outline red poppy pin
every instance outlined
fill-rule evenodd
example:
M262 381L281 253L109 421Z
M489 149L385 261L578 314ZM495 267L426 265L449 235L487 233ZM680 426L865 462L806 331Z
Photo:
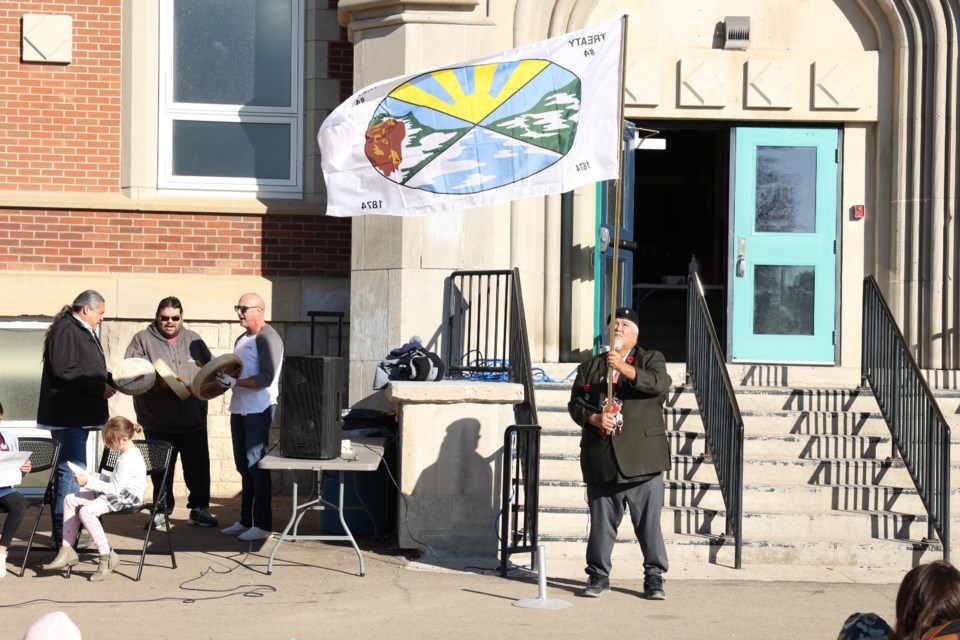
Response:
M626 362L630 364L631 364L634 362L634 358L633 356L629 356L626 358Z
M590 386L589 384L584 384L583 386L584 392L589 392Z

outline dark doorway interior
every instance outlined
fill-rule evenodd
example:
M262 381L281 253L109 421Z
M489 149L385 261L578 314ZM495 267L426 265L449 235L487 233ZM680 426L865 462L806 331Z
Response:
M635 253L633 301L640 317L640 345L663 352L668 362L685 361L686 301L686 278L693 255L700 262L700 278L707 287L707 301L722 345L725 349L727 237L729 166L729 127L641 122L638 126L660 131L657 137L666 139L666 151L637 151L636 156L634 224L637 249Z

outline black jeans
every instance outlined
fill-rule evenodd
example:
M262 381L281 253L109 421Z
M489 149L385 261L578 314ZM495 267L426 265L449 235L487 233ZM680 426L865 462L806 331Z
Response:
M12 492L0 497L0 511L6 511L8 514L4 523L2 531L0 535L0 546L9 547L15 534L23 520L27 504L24 496L16 490ZM0 570L5 570L1 566Z
M169 442L173 447L170 470L166 480L167 498L167 513L173 512L175 501L173 490L174 474L178 455L182 458L182 466L184 481L188 490L187 508L208 508L210 501L210 459L207 428L187 432L163 432L150 429L144 429L145 438ZM162 471L151 474L153 482L153 499L155 502L159 494Z

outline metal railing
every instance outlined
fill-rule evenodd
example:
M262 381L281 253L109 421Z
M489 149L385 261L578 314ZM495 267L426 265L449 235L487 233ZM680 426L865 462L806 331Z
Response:
M505 380L524 385L524 401L515 407L516 424L534 425L538 424L531 368L532 366L518 269L488 271L455 271L449 278L446 359L447 370L452 377L459 376L478 379Z
M726 510L725 538L735 540L735 568L740 569L742 565L743 479L743 457L744 425L713 322L704 297L703 287L696 273L690 273L688 282L686 375L688 384L692 384L704 427L709 453L704 456L704 462L713 460Z
M529 491L527 479L532 469L537 477L533 487L539 487L540 425L515 425L508 428L504 436L504 462L503 466L500 535L500 575L506 578L509 567L508 559L513 554L530 552L531 556L531 566L535 565L538 537L539 491Z
M506 575L510 555L529 551L535 556L538 539L539 471L540 431L534 394L531 357L518 269L485 271L456 271L450 276L446 302L449 310L447 319L446 364L449 376L506 381L523 385L524 400L514 406L515 426L506 431L504 447L501 525L501 575Z
M911 476L928 514L928 538L923 541L929 544L937 534L942 544L944 560L949 560L950 544L950 451L951 431L899 328L872 275L867 275L864 280L863 295L863 321L861 375L863 387L870 387L891 433L895 456L898 452Z

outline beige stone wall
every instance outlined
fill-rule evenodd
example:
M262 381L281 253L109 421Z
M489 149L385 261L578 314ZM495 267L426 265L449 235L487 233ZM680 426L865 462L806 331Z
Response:
M74 277L26 275L15 277L4 275L6 285L23 294L11 297L21 315L49 317L64 304L70 301L85 288L98 288L107 298L107 318L102 325L102 337L109 370L121 361L133 335L149 324L158 301L170 293L170 287L141 278L139 291L134 287L117 287L115 278ZM243 331L232 312L240 293L247 290L270 291L263 281L232 281L228 283L199 283L195 286L182 285L177 293L185 308L186 326L201 335L215 356L232 352L234 341ZM211 489L213 497L228 498L240 493L240 479L234 468L229 422L229 392L209 402L208 425L211 459ZM271 325L281 334L286 355L306 355L310 353L310 323L301 317L293 295L280 299L272 316L288 317L287 321L271 321ZM315 354L336 357L339 335L335 321L318 322L314 329ZM110 414L136 418L131 397L119 393L109 402ZM174 489L177 496L186 496L179 465ZM346 357L350 325L345 323L342 339L343 353ZM279 437L279 411L270 441L275 444ZM119 290L135 292L128 297L115 294ZM284 492L281 483L275 482L275 492ZM125 319L116 319L118 309L124 312ZM231 309L229 314L221 312L220 307ZM328 290L326 295L336 297L335 293ZM372 384L372 375L365 385Z
M473 556L495 556L498 548L496 521L500 511L504 432L514 421L513 404L523 401L522 385L503 383L479 383L458 381L433 383L422 382L394 383L388 385L386 393L399 415L399 486L401 494L398 503L398 543L401 548L413 548Z
M585 27L621 13L629 14L626 61L625 117L647 121L715 121L770 124L835 123L851 129L843 144L844 182L839 221L842 241L841 317L841 364L853 366L859 360L859 283L865 272L865 251L875 243L866 233L880 229L850 221L846 212L855 204L866 204L881 219L886 207L869 188L883 181L876 138L890 114L893 53L881 46L889 34L870 3L778 0L730 4L722 1L680 2L665 0L572 0L568 2L523 0L487 5L466 0L432 7L429 20L410 3L399 0L340 0L340 20L351 30L356 53L355 87L437 65L509 49ZM373 343L352 344L351 369L355 381L368 378L385 349L404 342L412 334L439 336L443 277L457 268L520 268L533 359L552 362L558 358L559 244L555 237L559 206L553 197L518 200L507 205L446 215L443 220L359 220L354 221L351 313L369 318L379 330ZM582 259L574 279L574 350L590 351L592 335L593 265ZM586 256L592 248L596 211L593 187L575 194L577 248ZM746 50L724 50L722 30L726 15L747 15L751 21L751 43ZM353 383L351 401L383 406L385 401ZM383 252L385 242L395 243L393 256ZM471 247L488 250L471 258Z
M232 497L240 493L240 478L234 467L230 431L229 401L231 392L208 402L208 433L211 461L211 495L223 498ZM118 321L103 323L103 341L109 369L115 367L123 358L124 353L134 334L147 326L148 321ZM191 322L187 326L201 335L214 356L232 352L234 340L244 331L236 323ZM132 397L118 393L109 403L111 415L123 415L135 420ZM177 496L186 496L180 465L178 465L174 489ZM279 420L274 427L270 442L276 442L278 435ZM274 325L283 338L283 323Z

